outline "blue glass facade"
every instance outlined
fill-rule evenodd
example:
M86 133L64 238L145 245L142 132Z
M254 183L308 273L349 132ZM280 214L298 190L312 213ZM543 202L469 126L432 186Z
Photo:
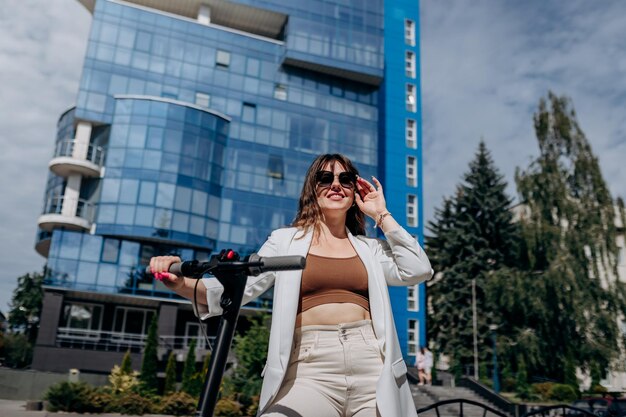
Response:
M277 1L241 0L236 5L270 12L279 22L282 15L285 21L272 36L259 36L261 28L245 30L245 25L204 24L184 16L110 0L97 0L75 109L66 112L59 120L57 142L80 136L78 124L90 124L89 143L104 150L101 176L78 179L50 174L46 196L67 194L66 187L79 184L78 196L95 208L89 227L78 231L60 227L39 235L39 240L49 239L48 266L50 287L166 298L173 296L141 272L151 255L174 253L186 258L205 257L213 250L232 247L244 254L256 251L273 229L292 223L304 174L312 159L319 153L340 152L354 160L364 177L375 175L384 180L390 210L400 222L406 211L406 195L413 192L421 202L421 186L406 186L405 162L408 154L417 157L421 184L421 150L405 148L405 118L420 120L419 108L408 115L405 110L403 21L408 18L418 23L418 5L407 1L334 2L318 0ZM423 311L406 312L407 290L402 288L391 291L401 342L408 347L408 320L417 319L420 329L420 340L424 340ZM422 239L421 214L418 223L407 229Z

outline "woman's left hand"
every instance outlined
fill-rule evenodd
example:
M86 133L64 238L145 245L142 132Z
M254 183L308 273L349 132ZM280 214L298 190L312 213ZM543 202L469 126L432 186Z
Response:
M358 207L363 213L376 221L379 215L387 211L385 198L383 193L382 186L378 180L373 176L372 179L376 187L362 177L357 177L357 191L355 194L355 200Z

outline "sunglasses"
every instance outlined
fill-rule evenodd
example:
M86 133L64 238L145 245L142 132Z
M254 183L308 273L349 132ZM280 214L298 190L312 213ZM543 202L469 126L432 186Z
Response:
M351 172L343 172L336 174L330 171L317 171L315 177L315 179L318 186L323 187L330 187L334 181L335 177L338 177L339 182L342 187L351 189L355 188L356 180L356 175Z

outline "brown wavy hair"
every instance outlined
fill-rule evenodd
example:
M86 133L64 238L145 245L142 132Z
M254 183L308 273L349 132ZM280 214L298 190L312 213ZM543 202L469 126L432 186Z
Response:
M319 233L320 229L320 224L323 215L320 207L317 201L317 193L316 173L321 170L329 163L334 167L334 163L339 163L345 170L352 173L356 176L359 175L358 170L346 156L339 154L322 154L315 159L310 166L306 174L299 201L299 205L298 212L292 226L300 228L306 231L313 227L315 231ZM365 235L365 219L363 214L356 204L353 204L347 212L346 221L346 226L353 235ZM354 193L358 192L355 184Z

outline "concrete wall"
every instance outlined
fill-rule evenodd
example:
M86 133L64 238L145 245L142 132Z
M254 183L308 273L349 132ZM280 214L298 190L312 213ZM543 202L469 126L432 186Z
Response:
M12 400L41 400L48 388L56 383L69 380L69 373L56 373L27 370L16 370L5 368L0 368L0 398ZM104 385L108 383L107 375L81 373L78 377L79 381L88 383L94 386Z

